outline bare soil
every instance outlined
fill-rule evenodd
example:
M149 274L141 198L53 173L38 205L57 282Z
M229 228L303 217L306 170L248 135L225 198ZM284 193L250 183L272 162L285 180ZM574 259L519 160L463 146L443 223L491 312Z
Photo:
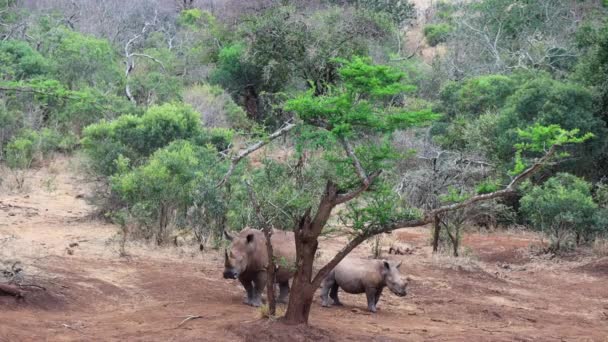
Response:
M88 218L95 209L82 199L92 194L89 185L79 178L71 159L59 158L49 166L31 175L27 182L30 190L24 193L4 193L0 195L0 262L14 259L22 262L26 282L45 287L46 291L29 287L24 301L5 296L0 297L0 341L345 341L608 341L608 259L581 256L565 259L536 257L529 253L529 246L542 243L535 234L516 232L469 233L464 240L465 257L432 256L427 246L430 235L427 228L401 230L384 237L383 245L396 238L418 248L413 255L386 257L404 260L402 268L412 279L407 298L400 298L385 290L377 314L367 313L364 295L342 295L344 307L322 308L317 300L313 305L310 327L290 327L276 321L261 320L259 310L242 304L244 292L236 281L222 279L222 255L217 251L200 252L196 246L177 248L159 248L151 245L132 243L128 246L129 258L120 258L115 237L118 227ZM321 243L321 260L327 260L345 241L345 237L326 237ZM353 252L362 257L369 257L372 248L367 243ZM189 315L202 317L184 321Z

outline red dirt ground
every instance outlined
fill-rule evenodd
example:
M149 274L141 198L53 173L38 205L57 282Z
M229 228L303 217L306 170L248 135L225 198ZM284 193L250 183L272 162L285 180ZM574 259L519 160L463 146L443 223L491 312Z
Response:
M432 256L427 246L430 233L424 228L403 230L390 235L384 239L397 238L419 247L414 255L395 257L404 260L403 270L413 279L407 297L400 298L386 291L380 302L378 314L367 313L364 295L343 295L344 307L322 308L317 299L313 305L310 327L286 327L280 323L261 320L257 309L241 304L245 292L235 281L222 279L222 261L220 252L211 251L201 254L196 247L160 248L132 243L128 247L131 258L118 258L114 226L87 219L93 209L78 195L90 193L86 184L75 176L70 159L59 159L47 169L39 171L28 180L29 192L0 196L0 260L17 259L22 262L28 283L44 286L46 291L31 289L23 302L10 297L0 297L0 341L371 341L608 341L608 259L586 257L547 260L527 255L528 246L540 243L535 235L520 233L469 234L463 241L469 255L458 259L445 256ZM345 240L339 237L329 237L321 242L321 259L326 261ZM370 245L363 245L354 252L361 257L370 256ZM71 255L66 252L67 245L78 242ZM179 325L189 315L202 317ZM52 178L55 186L47 186Z

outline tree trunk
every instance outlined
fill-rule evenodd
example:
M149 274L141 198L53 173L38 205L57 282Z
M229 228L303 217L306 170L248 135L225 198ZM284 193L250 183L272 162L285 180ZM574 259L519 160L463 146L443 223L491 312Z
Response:
M269 317L275 316L276 312L275 287L275 268L274 255L273 248L271 242L272 232L272 228L268 227L264 227L263 231L266 238L267 250L268 257L267 274L267 294L269 313Z
M258 104L258 95L253 86L247 86L244 90L244 105L249 118L255 121L259 121Z
M459 244L458 237L458 231L456 227L455 229L456 233L454 234L451 232L447 224L446 224L445 228L448 235L452 244L453 250L453 255L454 257L458 257L459 256L458 253Z
M434 227L432 245L433 249L433 253L435 253L438 251L438 247L440 234L441 227L439 218L436 214L436 216L434 216Z
M318 244L317 240L308 238L305 233L310 228L310 217L307 212L297 228L295 236L297 257L296 264L297 270L294 276L291 291L292 295L289 296L288 308L283 321L288 324L307 324L314 295L316 288L311 284L313 269L313 262L317 250Z

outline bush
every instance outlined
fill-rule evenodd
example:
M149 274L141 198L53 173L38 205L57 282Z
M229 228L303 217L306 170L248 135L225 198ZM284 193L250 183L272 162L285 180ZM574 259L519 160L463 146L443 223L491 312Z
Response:
M198 112L205 127L217 127L241 129L245 129L250 128L252 123L248 119L246 114L242 108L238 106L226 92L221 87L205 84L193 86L185 90L183 96L184 102L189 104Z
M120 155L129 160L132 166L138 166L145 162L146 158L160 148L164 147L176 140L188 140L202 146L209 143L220 149L225 149L232 136L230 131L207 131L202 128L199 116L190 106L182 104L172 103L149 108L143 116L124 115L111 122L103 121L85 128L82 143L85 150L91 159L94 170L106 176L114 174L117 170L116 160Z
M31 140L26 137L17 137L8 143L5 149L5 159L8 167L12 169L26 169L30 167L32 163L36 149L35 142Z
M145 164L130 171L125 172L126 161L121 158L118 163L120 167L119 173L111 178L112 190L118 194L131 210L131 213L144 228L143 235L148 238L155 236L158 243L162 243L167 235L167 228L176 217L187 215L190 207L197 202L197 198L204 197L204 202L198 202L203 208L216 204L222 200L221 194L218 190L211 194L208 190L202 197L200 193L201 187L217 190L216 185L224 168L219 167L220 163L217 152L214 148L197 146L187 141L178 140L155 152ZM223 214L224 206L220 203L213 214L218 215ZM207 220L202 224L209 224ZM201 209L204 213L208 210Z
M25 41L5 41L0 44L0 77L5 80L21 80L43 75L50 71L50 63L38 52L30 47Z
M8 167L15 169L26 169L30 167L34 161L41 161L49 156L52 152L71 152L75 147L77 140L73 134L63 134L55 130L49 128L45 128L39 131L27 130L22 131L8 143L5 149L5 157Z
M584 180L569 174L561 173L547 180L543 185L527 187L523 190L525 194L520 201L520 210L530 221L534 229L540 230L550 236L552 240L552 246L556 251L563 247L565 243L573 243L592 242L601 226L603 217L598 211L598 207L591 195L591 185Z
M443 23L438 24L430 24L425 26L424 30L424 34L426 38L429 45L431 46L435 46L446 41L452 29L450 25Z

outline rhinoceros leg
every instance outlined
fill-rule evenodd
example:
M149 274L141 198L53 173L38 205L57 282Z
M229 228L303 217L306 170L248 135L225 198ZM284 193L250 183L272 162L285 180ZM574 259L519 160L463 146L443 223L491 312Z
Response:
M323 280L321 293L322 305L324 307L328 307L330 306L329 301L329 295L330 291L334 286L335 285L337 286L333 271L328 274L328 276Z
M285 282L283 282L279 283L279 293L278 302L281 303L287 303L288 299L289 291L289 282L287 281Z
M376 301L377 289L375 288L366 288L366 293L368 305L368 310L375 313L377 311L376 309L376 305L377 299Z
M377 289L375 297L375 305L376 307L379 300L383 290L383 288L378 288L380 289Z
M245 298L244 303L248 305L252 305L253 300L254 296L254 287L251 281L243 279L239 279L244 288L245 288L247 295L246 300Z
M339 285L336 283L334 283L334 284L331 288L329 296L331 297L333 301L333 305L340 306L342 306L342 304L339 299L338 295Z
M266 273L264 272L258 272L256 276L253 281L253 297L251 302L251 306L258 307L262 305L262 294L266 285Z

